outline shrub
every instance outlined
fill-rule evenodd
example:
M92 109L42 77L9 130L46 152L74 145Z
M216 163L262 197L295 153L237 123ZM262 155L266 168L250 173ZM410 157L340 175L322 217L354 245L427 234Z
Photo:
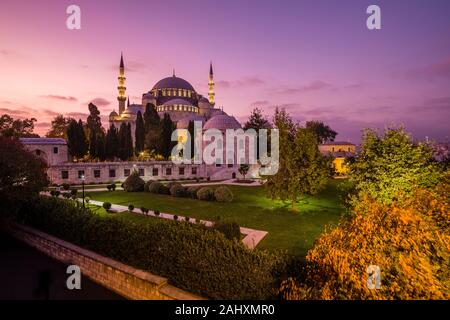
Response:
M233 199L233 194L229 188L225 186L221 186L217 188L216 188L214 192L214 197L216 201L221 202L231 202Z
M70 193L73 197L75 194L75 197L78 193L78 190L76 189L72 189L70 192Z
M197 199L197 194L198 190L202 187L198 186L191 186L186 189L186 194L189 198L190 197L194 199Z
M162 184L159 191L160 194L170 195L170 190L166 185Z
M241 234L239 225L234 221L221 221L219 220L214 223L213 229L214 229L224 234L227 239L231 240L235 239L240 240Z
M210 201L214 200L214 190L210 187L201 187L197 192L197 198L200 200Z
M147 180L149 181L145 182L144 187L144 192L150 192L149 189L150 189L150 185L154 182L156 181L152 180Z
M66 192L62 194L63 197L67 199L71 198L71 193L67 192Z
M128 209L130 212L134 210L135 208L133 204L129 204Z
M85 201L88 205L90 201L90 198L89 197L85 197Z
M190 218L186 216L185 219L186 222L189 222L190 220Z
M143 207L140 208L140 209L142 213L143 214L147 214L149 210L147 208Z
M106 211L109 211L111 209L112 205L110 202L104 202L102 206Z
M178 220L178 215L174 215L173 218L174 220Z
M170 188L170 194L173 196L177 197L181 197L185 196L186 192L186 188L184 187L180 184L173 184Z
M114 219L96 214L90 210L77 207L72 202L43 196L40 200L31 202L18 212L16 221L30 226L74 244L123 263L168 278L172 285L207 298L218 299L267 299L273 297L278 284L277 276L283 265L279 253L272 253L262 250L249 250L237 241L229 241L221 233L192 224L178 223L165 219L158 219L151 223L138 224L126 219Z
M68 183L64 183L60 186L62 186L63 190L68 191L70 189L70 185Z
M195 221L196 224L200 224L201 223L200 219L196 218Z
M138 176L140 175L136 172L132 172L123 183L123 187L126 192L139 192L144 191L144 187L145 183L143 179Z
M114 191L116 190L116 185L117 184L113 183L111 185L111 190Z
M155 216L159 216L160 215L160 211L158 210L154 210L154 212Z
M51 196L55 196L55 192L57 191L54 190L50 190L50 194Z
M146 184L148 186L147 189L148 192L156 194L160 193L160 191L162 184L160 182L156 181L149 180Z
M59 197L61 193L60 191L55 191L54 194L55 197Z

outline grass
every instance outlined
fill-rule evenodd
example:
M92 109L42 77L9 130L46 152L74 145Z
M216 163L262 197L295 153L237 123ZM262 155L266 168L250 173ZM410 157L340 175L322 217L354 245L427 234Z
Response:
M348 182L341 180L330 180L325 189L319 194L315 196L306 196L297 203L297 210L292 212L290 202L276 201L267 198L263 187L229 186L235 196L233 202L229 203L210 202L187 198L178 198L166 195L157 195L143 192L133 193L128 193L121 191L107 192L94 192L86 194L93 200L106 201L116 204L125 205L133 204L136 208L145 207L150 209L173 214L214 221L219 216L223 219L233 219L241 226L270 232L257 247L271 250L278 249L286 249L289 253L303 257L312 246L314 241L323 231L326 225L336 225L344 209L339 196L339 185ZM123 217L136 219L137 214L132 217L125 215ZM149 219L147 216L138 218Z

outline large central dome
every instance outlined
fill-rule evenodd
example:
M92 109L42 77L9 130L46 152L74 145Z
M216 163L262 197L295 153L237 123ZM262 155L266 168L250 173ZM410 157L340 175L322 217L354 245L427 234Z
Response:
M191 84L187 81L181 78L174 76L170 77L168 77L161 80L157 82L154 86L152 90L159 89L164 89L168 88L177 89L184 89L188 90L195 91L195 90Z

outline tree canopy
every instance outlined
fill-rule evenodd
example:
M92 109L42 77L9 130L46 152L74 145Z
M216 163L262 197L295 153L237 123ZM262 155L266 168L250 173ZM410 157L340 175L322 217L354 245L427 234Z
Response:
M320 121L307 121L305 125L306 129L310 130L315 134L317 138L319 143L321 144L328 141L334 141L335 138L337 134L337 132L333 130L327 125L324 123Z
M37 120L35 118L17 119L13 119L10 115L5 114L0 117L0 136L9 137L18 137L16 138L25 137L38 137L40 136L34 133L34 124Z

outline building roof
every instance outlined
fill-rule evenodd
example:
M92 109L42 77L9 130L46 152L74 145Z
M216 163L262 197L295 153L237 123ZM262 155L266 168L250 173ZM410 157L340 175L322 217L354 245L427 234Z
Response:
M239 122L232 116L230 116L225 114L221 114L212 117L206 122L203 128L204 130L213 129L217 129L223 131L227 129L238 129L242 128Z
M177 99L172 99L167 101L162 104L164 105L185 105L192 106L193 104L189 101L184 99L176 98Z
M187 81L181 78L174 76L170 77L169 77L162 79L156 83L152 89L152 90L157 89L171 88L182 89L190 90L195 91L195 90L191 84Z
M66 145L67 143L65 139L61 138L19 138L20 142L25 145Z
M181 119L177 122L177 129L188 129L189 123L192 121L200 121L202 122L202 126L205 122L205 118L202 116L197 114L193 114L191 115Z
M350 145L354 146L356 144L350 143L352 142L342 141L333 141L329 142L326 142L321 145Z

